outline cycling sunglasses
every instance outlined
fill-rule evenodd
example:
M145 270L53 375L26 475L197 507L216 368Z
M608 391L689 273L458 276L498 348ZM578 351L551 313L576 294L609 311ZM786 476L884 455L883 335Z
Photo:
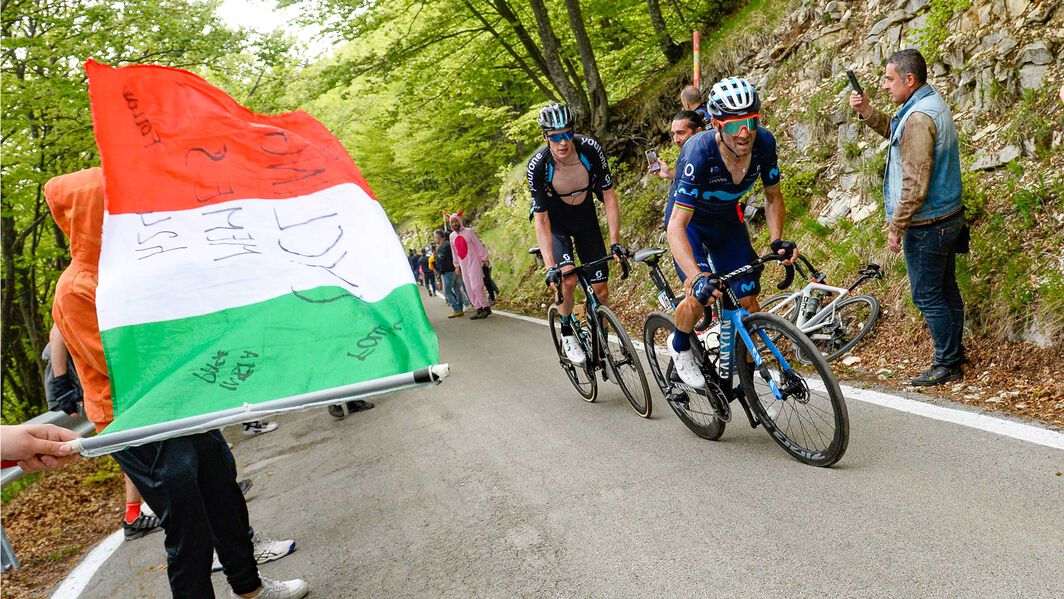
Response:
M740 117L734 117L730 119L714 119L716 124L722 127L725 133L733 136L740 134L744 128L751 133L757 130L759 126L759 114L753 114Z
M559 143L563 141L571 141L574 136L574 132L571 130L562 132L550 134L545 134L547 138L551 141L555 143Z

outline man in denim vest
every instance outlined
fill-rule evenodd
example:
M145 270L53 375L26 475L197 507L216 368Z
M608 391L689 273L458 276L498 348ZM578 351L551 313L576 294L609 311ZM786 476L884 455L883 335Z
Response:
M858 113L862 122L889 140L884 187L884 205L888 225L887 246L893 252L904 251L913 300L928 324L936 352L931 367L911 382L915 386L931 386L963 378L961 366L966 360L962 344L964 305L956 280L956 254L967 242L961 192L961 177L957 134L951 111L938 92L926 82L927 68L925 60L917 50L907 49L891 55L885 68L883 88L900 109L893 118L873 108L865 95L852 92L849 103Z

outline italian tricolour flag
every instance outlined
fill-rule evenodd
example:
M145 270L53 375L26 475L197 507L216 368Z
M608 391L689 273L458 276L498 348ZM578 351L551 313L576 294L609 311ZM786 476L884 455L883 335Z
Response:
M96 137L105 178L106 207L96 308L111 381L116 419L96 440L86 440L109 450L310 405L320 405L428 381L438 361L438 341L428 321L402 247L388 219L344 147L316 120L302 111L273 116L253 113L196 75L176 69L142 65L114 68L91 61L86 64Z

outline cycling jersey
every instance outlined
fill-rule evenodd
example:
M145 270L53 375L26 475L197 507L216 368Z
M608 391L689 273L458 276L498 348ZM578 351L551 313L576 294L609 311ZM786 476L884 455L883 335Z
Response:
M532 203L529 216L531 221L533 214L547 212L551 226L553 251L557 266L575 265L574 250L584 264L606 256L606 250L591 194L603 201L603 192L613 188L613 180L603 151L599 143L590 137L575 135L572 141L574 153L586 171L586 179L579 177L579 183L573 183L578 179L570 177L560 190L555 188L555 160L547 145L541 146L529 160L527 174ZM591 283L601 283L608 279L608 265L604 264L589 276ZM575 205L567 203L562 196L575 197L586 193L584 200Z
M780 180L775 139L767 130L760 128L754 138L750 166L739 183L735 183L720 154L715 131L711 130L695 134L684 144L677 166L676 175L667 204L665 218L666 226L674 208L694 212L686 231L695 260L702 271L724 274L747 264L758 256L752 247L741 212L739 201L754 185L759 177L766 188L777 185ZM759 292L759 271L731 282L731 287L738 298L755 295ZM677 264L677 271L681 279L686 278Z

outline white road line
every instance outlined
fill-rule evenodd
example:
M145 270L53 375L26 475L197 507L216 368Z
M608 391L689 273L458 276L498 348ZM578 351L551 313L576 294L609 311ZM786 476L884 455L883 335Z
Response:
M1048 429L968 411L940 406L896 396L872 390L855 388L847 385L840 385L846 400L855 400L927 418L951 423L1053 448L1064 450L1064 434ZM546 326L547 320L496 310L492 313ZM633 346L643 350L643 343L632 339Z
M124 539L124 529L119 529L99 543L68 576L64 579L52 594L52 599L69 599L79 597L99 569L107 560L121 545Z

